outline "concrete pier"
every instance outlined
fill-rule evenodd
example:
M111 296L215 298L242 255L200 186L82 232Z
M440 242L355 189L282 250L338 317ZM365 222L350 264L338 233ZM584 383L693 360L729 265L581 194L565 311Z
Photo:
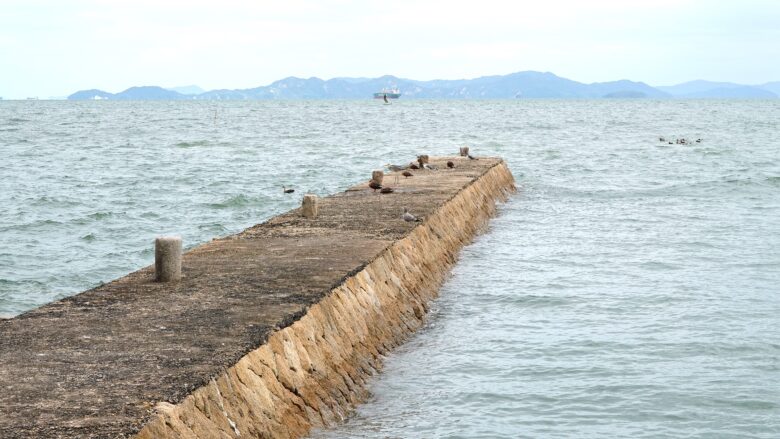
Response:
M311 428L340 422L366 395L365 380L381 367L382 356L418 328L460 248L471 240L495 211L495 204L514 190L514 179L503 161L495 158L429 157L439 171L414 170L414 178L399 178L392 194L374 193L365 182L336 195L319 198L317 218L304 218L300 207L231 236L215 240L185 252L182 258L183 277L177 282L157 282L153 265L96 288L0 322L0 438L254 438L295 438L305 436ZM403 206L424 221L409 223L400 218ZM444 164L451 160L458 166L448 170Z

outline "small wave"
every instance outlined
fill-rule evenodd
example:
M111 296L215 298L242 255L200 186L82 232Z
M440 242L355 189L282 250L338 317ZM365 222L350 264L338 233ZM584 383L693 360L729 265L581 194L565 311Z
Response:
M82 236L80 239L87 242L92 242L96 240L97 239L95 234L93 233L89 233L89 234Z
M217 203L212 203L208 204L209 207L217 209L245 206L251 203L252 201L250 198L242 194L238 194L240 195L233 196L221 202Z
M96 213L89 214L88 217L92 219L99 220L101 220L112 216L112 212L94 212Z
M34 227L41 226L61 226L63 223L59 221L55 220L47 219L45 220L41 220L35 221L32 223L28 225Z
M198 225L198 230L212 234L221 234L229 232L229 229L220 223L212 223L208 224Z
M28 122L32 121L29 119L14 117L13 117L9 119L8 118L8 122L13 123L20 123Z
M769 176L771 177L766 177L765 181L768 185L776 187L780 187L780 176Z
M729 186L759 186L780 187L780 176L770 176L766 177L762 177L754 178L749 177L741 178L724 178L721 182L726 184Z
M754 183L752 178L748 177L749 178L727 178L723 180L723 182L728 184L745 185L750 185Z
M210 144L210 142L206 140L201 140L197 141L185 142L180 142L173 145L174 147L179 148L190 148L195 147L206 146Z
M33 229L33 230L41 227L46 228L50 226L55 228L59 228L63 223L58 221L49 219L43 220L35 220L31 222L18 224L13 224L8 226L0 227L0 232L19 231L27 231Z
M649 270L656 271L675 270L682 269L679 265L657 261L647 261L649 262L644 262L639 265Z
M30 204L38 206L51 206L66 207L79 205L80 203L76 201L61 199L63 198L48 196L44 195L34 199L29 199Z
M528 126L529 129L540 130L550 130L548 131L557 130L561 128L561 127L556 125L548 124L531 123Z
M573 301L568 297L545 295L525 295L527 296L513 297L504 299L503 302L519 305L530 308L536 308L557 307L567 305Z
M43 287L45 283L37 280L13 280L4 278L0 278L0 287L17 287L22 286Z

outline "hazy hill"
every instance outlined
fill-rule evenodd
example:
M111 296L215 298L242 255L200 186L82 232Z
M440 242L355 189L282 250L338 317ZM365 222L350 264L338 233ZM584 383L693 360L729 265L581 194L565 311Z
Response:
M170 87L166 89L185 95L198 95L203 93L207 91L196 85L189 85L185 86Z
M727 99L731 98L742 99L766 99L777 98L777 95L767 90L758 87L750 86L740 86L736 87L732 87L716 88L704 91L675 96L679 98L712 98Z
M766 98L778 98L777 92L772 90L772 86L779 83L769 83L762 86L751 86L726 82L717 82L697 80L671 86L660 86L655 88L664 91L677 98L741 98L745 99Z
M706 92L706 91L714 89L723 89L740 87L739 84L724 82L717 82L701 80L696 80L670 86L656 86L656 88L668 93L673 96L679 96L689 94Z
M85 90L79 91L67 97L67 99L72 100L83 100L106 99L111 99L114 95L110 93L101 90L95 89L91 89L89 90Z
M656 88L650 86L642 82L636 82L625 80L611 82L597 83L590 84L589 91L592 93L590 97L623 98L635 98L639 97L658 98L662 98L669 97L669 94Z
M67 97L68 100L88 100L97 99L120 100L169 100L192 99L190 97L174 91L155 86L143 86L139 87L132 87L119 93L114 94L99 90L94 89L81 91L75 93Z
M771 82L758 86L761 88L768 91L772 92L777 95L780 96L780 81L776 81L778 82Z
M587 84L560 77L550 72L525 71L504 75L485 76L473 79L420 81L387 75L376 78L336 78L325 80L315 77L306 78L288 77L264 86L246 89L227 89L207 91L195 94L200 89L195 86L180 87L169 89L151 86L131 88L116 94L98 90L78 91L67 99L78 100L99 98L121 100L172 100L189 99L212 100L297 99L366 99L382 89L395 87L400 88L403 98L450 99L502 99L525 98L667 98L671 97L692 98L776 98L780 87L780 82L767 83L762 86L747 86L738 84L703 81L693 81L672 86L653 87L641 82L624 80Z
M139 87L132 87L115 95L113 99L128 100L173 100L184 99L188 98L180 93L155 86L143 86Z

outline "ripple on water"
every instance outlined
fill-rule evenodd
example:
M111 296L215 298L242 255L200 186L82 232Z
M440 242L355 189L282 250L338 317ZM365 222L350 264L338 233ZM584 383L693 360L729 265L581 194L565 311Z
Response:
M197 140L193 141L186 141L175 143L173 146L177 148L192 148L197 147L208 146L212 143L211 142L207 140Z
M266 196L250 196L243 194L239 194L227 198L222 201L214 203L209 203L208 206L213 209L234 209L255 206L263 206L270 202L270 198Z

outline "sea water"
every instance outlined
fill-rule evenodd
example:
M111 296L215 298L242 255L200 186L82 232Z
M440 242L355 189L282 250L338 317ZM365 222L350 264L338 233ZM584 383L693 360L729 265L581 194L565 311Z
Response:
M299 205L302 193L330 194L363 180L387 162L403 164L419 154L455 154L460 146L469 145L473 154L505 157L520 188L476 241L464 249L421 331L385 359L385 371L370 380L371 399L340 427L314 432L316 438L780 437L780 101L608 100L400 101L387 105L371 101L129 102L0 102L0 314L14 315L105 282L152 263L154 236L179 233L188 247L235 232ZM293 195L282 193L282 184L297 189Z

